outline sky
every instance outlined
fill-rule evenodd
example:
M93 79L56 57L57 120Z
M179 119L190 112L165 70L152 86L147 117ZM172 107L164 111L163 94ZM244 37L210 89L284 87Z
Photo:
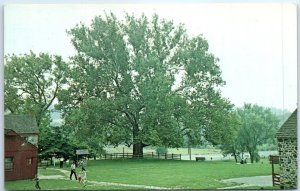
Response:
M202 34L209 44L209 51L219 58L219 64L222 71L222 76L226 83L222 90L222 95L230 100L235 106L239 107L246 103L252 103L267 107L275 107L279 109L286 109L292 112L297 106L297 23L296 6L290 4L270 3L266 4L232 3L218 3L152 4L103 4L57 4L7 5L4 10L4 54L26 54L31 50L35 53L45 52L60 55L66 60L76 53L66 32L80 22L89 25L95 16L111 11L122 20L125 12L137 14L145 13L149 17L156 12L162 19L173 20L175 24L183 23L189 35L193 36Z

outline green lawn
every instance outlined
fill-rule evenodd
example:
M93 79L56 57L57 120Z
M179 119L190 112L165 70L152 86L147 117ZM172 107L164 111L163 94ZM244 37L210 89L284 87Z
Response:
M141 160L126 159L128 160L105 160L89 161L87 168L87 176L89 181L109 182L125 184L143 185L170 188L195 189L214 189L229 186L233 186L220 182L219 180L230 178L263 175L271 175L271 165L266 160L262 163L258 163L242 165L235 164L233 161L207 161L203 162L187 161L154 160L147 159ZM63 180L41 180L40 184L43 189L82 189L81 185L75 181ZM34 181L25 180L23 181L10 181L5 183L5 187L8 189L34 189ZM133 187L113 186L107 186L92 184L88 184L87 189L99 189L103 190L108 189L138 189ZM51 168L45 169L39 169L39 175L54 175L52 174L62 175L57 171L51 170Z

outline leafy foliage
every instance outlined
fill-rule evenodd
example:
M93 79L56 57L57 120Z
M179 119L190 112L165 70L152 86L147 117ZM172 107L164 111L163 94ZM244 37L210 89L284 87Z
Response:
M30 54L20 55L21 56L11 55L6 56L6 63L4 67L5 71L4 81L5 85L5 98L4 102L5 106L5 110L16 114L20 113L33 114L35 116L39 127L44 117L47 117L49 107L53 104L58 92L62 87L62 85L65 81L64 73L66 66L65 62L61 58L60 56L53 56L43 53L37 55L30 51Z
M48 126L42 126L40 127L39 150L39 154L40 158L45 158L43 159L51 158L52 154L55 154L59 156L63 156L64 158L68 158L75 155L76 144L75 144L69 139L68 135L66 135L61 127L51 127L47 125Z
M237 108L235 113L236 117L235 122L231 123L232 131L229 135L231 135L221 145L222 152L226 155L227 154L234 154L236 161L240 154L242 154L242 156L244 152L249 152L251 162L259 160L258 147L266 143L270 140L275 138L275 134L279 128L279 124L280 120L276 115L271 112L271 109L262 107L257 105L246 104L241 108Z
M164 147L157 147L156 150L156 154L167 154L168 153L168 149Z
M241 146L245 148L249 153L251 162L253 163L255 156L256 151L257 153L257 146L265 143L268 138L275 135L276 131L279 127L279 119L272 113L270 109L261 107L257 105L245 104L244 107L237 110L238 113L241 118L241 123L242 127L240 131L238 136L240 137L239 141Z
M241 152L245 152L239 143L239 140L238 133L240 130L241 129L240 118L236 111L232 111L229 117L226 121L226 127L227 125L226 131L223 132L223 137L222 141L220 145L220 149L222 150L222 154L226 156L226 155L230 154L234 157L237 163Z
M175 26L172 21L161 20L155 14L150 21L144 14L140 18L127 14L125 20L119 21L113 13L95 17L90 26L86 26L82 23L68 31L74 46L77 51L77 55L72 57L70 69L67 74L68 82L68 88L59 93L60 108L66 117L66 124L82 138L89 136L104 143L116 145L123 143L129 146L133 144L133 153L142 155L142 148L147 145L173 147L178 147L183 144L185 136L189 136L189 140L197 145L203 136L212 141L216 142L220 140L214 140L217 135L214 130L226 115L231 107L228 100L222 98L218 87L224 84L219 66L215 63L219 60L208 52L208 43L201 35L189 38L183 25Z

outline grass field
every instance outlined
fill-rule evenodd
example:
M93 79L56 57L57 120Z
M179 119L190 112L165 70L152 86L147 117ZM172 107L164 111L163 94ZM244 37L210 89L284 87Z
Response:
M187 161L154 160L146 159L132 160L134 159L128 159L126 160L92 160L88 162L87 171L87 176L89 181L107 182L134 185L143 185L167 188L196 189L214 189L232 186L219 181L228 178L267 175L271 175L271 165L265 160L259 163L240 165L236 164L232 161L207 161L203 162ZM81 185L75 181L65 180L41 180L40 183L42 189L61 189L59 190L67 189L78 190L83 189ZM20 181L10 181L5 183L6 189L17 190L34 189L34 181L26 180ZM85 189L95 189L99 190L116 189L136 189L138 188L127 186L129 187L105 185L100 185L89 183ZM39 169L39 175L53 175L55 171L51 168L45 169ZM61 175L57 170L57 175ZM69 170L68 168L64 168L65 170Z

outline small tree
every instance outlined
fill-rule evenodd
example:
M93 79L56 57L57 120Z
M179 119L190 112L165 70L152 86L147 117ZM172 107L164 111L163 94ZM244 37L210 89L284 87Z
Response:
M58 156L63 156L64 158L68 158L74 156L75 152L76 149L79 145L73 141L72 140L70 136L64 132L63 128L61 127L52 127L48 125L44 125L40 126L39 147L38 147L40 158L50 158L52 154L56 154Z
M222 150L222 154L226 156L226 155L230 154L230 155L234 156L236 162L238 162L238 159L241 151L242 151L241 147L239 143L238 137L238 133L241 127L240 120L239 116L237 115L236 111L232 111L228 116L222 125L223 125L226 127L222 133L221 132L222 138L220 148Z
M165 147L157 147L156 149L156 153L159 154L167 154L168 153L168 149Z
M241 128L238 135L239 145L244 148L249 152L250 156L251 163L254 162L257 151L257 145L261 145L267 141L271 137L275 135L273 129L278 128L279 123L279 119L272 113L271 113L270 109L262 107L257 105L245 104L242 108L236 109L239 115L241 120Z

